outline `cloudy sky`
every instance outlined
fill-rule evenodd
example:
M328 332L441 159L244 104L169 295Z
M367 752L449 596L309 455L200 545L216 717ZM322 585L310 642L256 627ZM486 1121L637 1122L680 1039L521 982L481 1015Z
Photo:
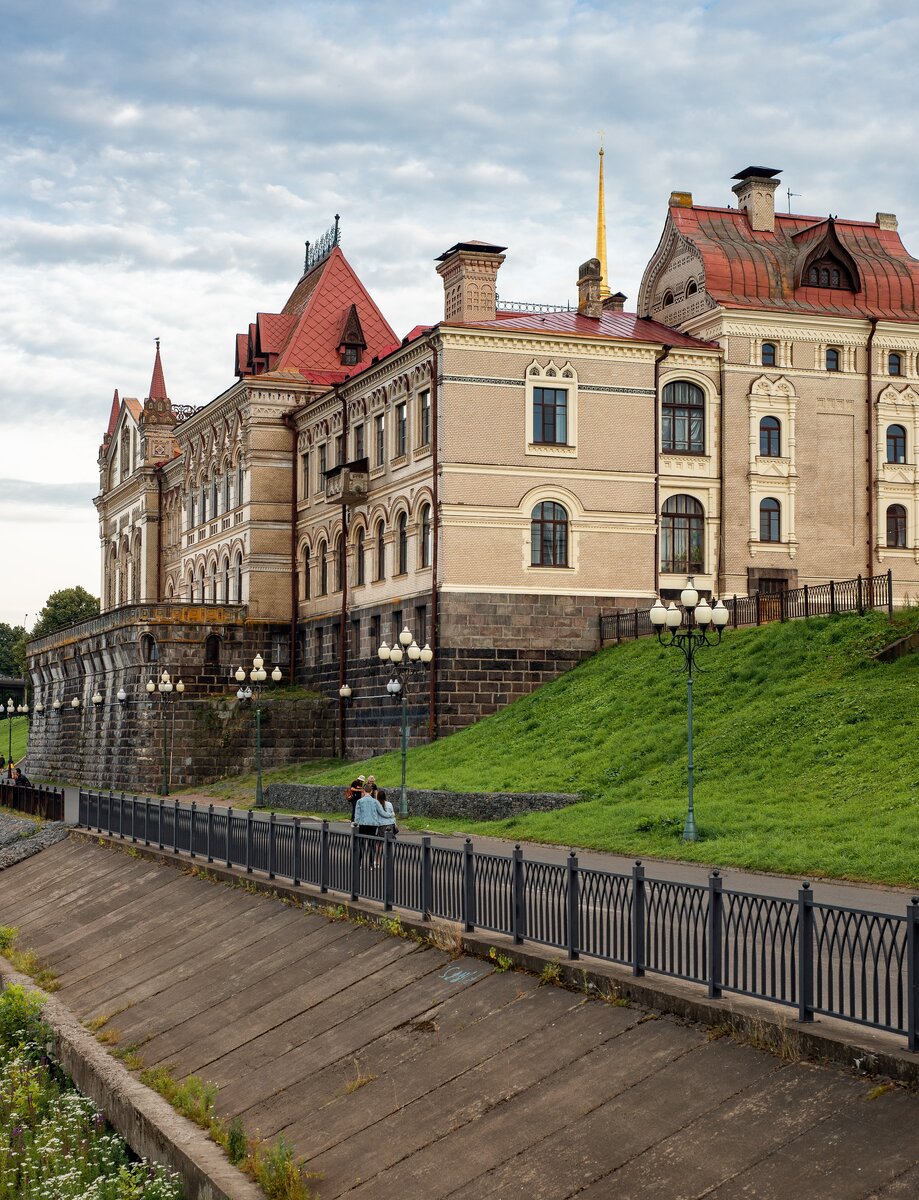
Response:
M442 289L431 259L458 239L483 238L509 246L499 285L505 299L560 301L574 297L577 265L593 253L598 130L604 130L611 284L635 299L643 265L656 246L671 189L690 190L701 203L731 202L730 176L750 162L783 169L796 211L872 219L877 209L897 212L906 245L919 254L919 197L914 118L917 109L919 20L912 5L884 0L485 0L298 0L163 0L152 6L123 0L2 0L0 158L0 446L0 539L4 561L0 620L32 623L49 591L79 583L98 594L97 453L114 391L143 398L149 387L155 336L161 337L167 386L174 403L203 404L232 382L234 336L259 310L278 311L300 273L304 239L315 239L340 212L343 249L398 332L440 316Z

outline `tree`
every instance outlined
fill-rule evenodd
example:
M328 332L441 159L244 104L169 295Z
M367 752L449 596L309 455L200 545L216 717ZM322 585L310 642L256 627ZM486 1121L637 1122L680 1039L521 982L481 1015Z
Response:
M51 594L40 612L36 623L31 631L30 638L41 637L79 621L98 615L100 607L99 599L91 595L81 586L63 589Z
M26 631L23 626L13 626L0 621L0 675L15 677L20 677L20 665L15 652L15 644L25 639Z

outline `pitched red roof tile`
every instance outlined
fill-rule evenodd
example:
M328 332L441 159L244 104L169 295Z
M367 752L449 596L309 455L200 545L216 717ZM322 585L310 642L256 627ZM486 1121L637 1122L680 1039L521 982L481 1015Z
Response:
M919 261L907 253L896 230L882 229L875 223L776 213L774 231L754 231L742 210L702 206L684 207L673 205L669 212L676 230L697 248L703 257L706 292L723 307L791 310L821 314L874 317L897 321L915 321L919 315ZM835 236L855 263L860 277L860 291L801 285L803 263L830 236Z
M296 322L295 314L276 314L258 313L256 322L257 336L257 352L265 355L280 353L289 336L292 328Z
M163 400L168 399L161 360L160 353L159 339L157 338L154 364L150 388L147 399L159 399Z
M110 437L113 433L117 423L120 412L120 403L118 391L116 388L114 392L109 421L106 433L106 437Z
M640 318L637 314L613 310L605 310L599 319L583 316L574 310L545 313L512 312L491 321L467 323L463 327L513 329L531 332L557 333L621 341L628 340L686 348L713 349L715 344L702 341L653 320ZM457 322L442 322L446 326L462 324Z

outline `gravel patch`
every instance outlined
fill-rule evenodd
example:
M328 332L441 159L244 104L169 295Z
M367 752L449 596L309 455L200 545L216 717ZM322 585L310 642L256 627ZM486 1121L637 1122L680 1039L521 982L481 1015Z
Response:
M41 826L36 833L34 822L2 816L0 822L0 870L10 866L34 855L69 836L70 827L62 822L49 823ZM11 823L20 826L20 831L13 837L9 836L8 827Z

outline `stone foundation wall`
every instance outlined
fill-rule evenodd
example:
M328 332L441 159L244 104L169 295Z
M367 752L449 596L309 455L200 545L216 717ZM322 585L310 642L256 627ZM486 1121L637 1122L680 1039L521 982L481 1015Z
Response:
M551 811L577 803L581 797L575 794L495 793L457 793L407 788L408 809L414 816L461 818L472 820L495 820L510 817L524 812ZM265 790L265 807L315 813L341 813L346 810L343 787L297 784L272 784ZM399 805L399 788L387 789L387 796L397 810Z

